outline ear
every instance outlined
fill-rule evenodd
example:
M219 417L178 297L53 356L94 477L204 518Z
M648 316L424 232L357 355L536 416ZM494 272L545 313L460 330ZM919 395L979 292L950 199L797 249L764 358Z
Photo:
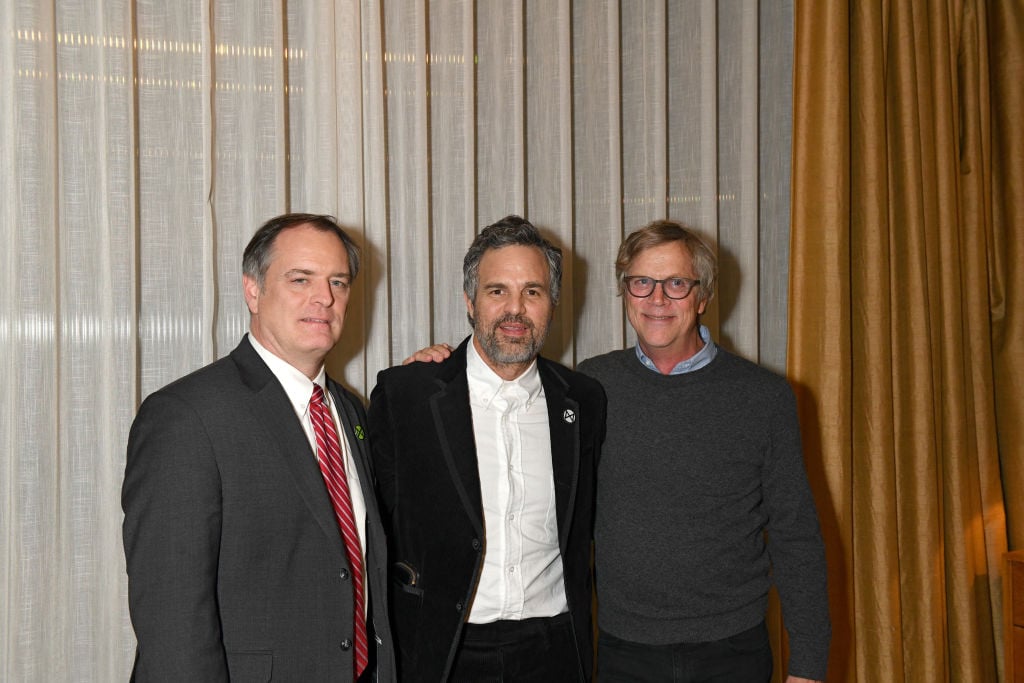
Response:
M260 287L254 278L244 273L243 278L243 291L247 306L252 315L258 314L258 305L260 293Z
M471 319L475 319L475 308L472 301L468 295L463 292L464 300L466 305L467 313Z
M708 300L706 297L705 299L701 299L698 305L697 311L698 315L703 315L705 311L708 304Z

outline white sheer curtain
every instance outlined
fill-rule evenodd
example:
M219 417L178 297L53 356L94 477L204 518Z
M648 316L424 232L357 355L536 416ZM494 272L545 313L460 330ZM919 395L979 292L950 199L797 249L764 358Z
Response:
M135 647L126 607L119 496L127 429L142 396L229 351L248 322L240 288L240 253L256 226L270 216L290 210L334 213L364 244L366 265L342 343L329 360L331 371L367 397L376 372L431 341L459 341L468 331L461 294L461 258L476 229L510 212L525 214L568 252L563 299L546 352L568 363L632 342L615 292L612 265L621 236L653 218L671 216L692 224L717 243L723 266L722 287L708 321L723 343L780 371L784 366L789 202L791 2L551 0L232 0L0 0L0 178L3 251L0 326L3 455L0 461L0 679L7 681L112 681L126 678Z

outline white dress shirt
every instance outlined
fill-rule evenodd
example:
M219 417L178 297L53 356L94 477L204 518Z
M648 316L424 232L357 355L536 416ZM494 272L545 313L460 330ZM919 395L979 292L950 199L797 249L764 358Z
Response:
M536 361L519 377L511 381L502 380L483 360L471 341L467 350L467 374L481 487L486 541L483 567L468 622L477 623L553 616L567 611L562 562L559 549L550 437L546 401Z
M314 382L322 387L333 418L339 438L341 453L350 492L353 514L364 560L364 587L365 585L365 537L366 507L350 445L341 421L331 392L327 389L325 368L321 368L316 378L312 381L303 373L267 349L250 334L248 338L254 349L268 366L283 388L305 432L310 444L312 455L316 458L316 440L309 409Z

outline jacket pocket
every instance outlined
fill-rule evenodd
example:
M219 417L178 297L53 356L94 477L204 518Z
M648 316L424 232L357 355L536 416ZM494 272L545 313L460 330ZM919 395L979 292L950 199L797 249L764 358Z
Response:
M423 591L419 584L419 574L415 568L409 563L402 561L393 562L392 569L392 582L402 591L413 596L422 597Z

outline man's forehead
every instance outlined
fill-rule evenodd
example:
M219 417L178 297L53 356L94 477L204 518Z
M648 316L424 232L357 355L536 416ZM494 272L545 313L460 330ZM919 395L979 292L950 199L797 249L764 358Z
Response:
M666 257L674 259L678 259L681 263L688 265L692 262L692 255L685 243L678 241L671 241L646 247L638 251L631 260L631 265L639 260L651 257Z
M547 269L547 261L541 249L534 245L520 245L516 244L487 249L481 257L480 264L482 268L485 263L492 267L499 267L514 263L529 262L533 263L540 262Z
M290 270L311 267L315 262L321 260L336 248L339 261L346 273L349 268L348 253L342 240L330 230L319 230L307 223L284 230L276 237L269 253L269 264ZM326 247L326 243L333 246Z

